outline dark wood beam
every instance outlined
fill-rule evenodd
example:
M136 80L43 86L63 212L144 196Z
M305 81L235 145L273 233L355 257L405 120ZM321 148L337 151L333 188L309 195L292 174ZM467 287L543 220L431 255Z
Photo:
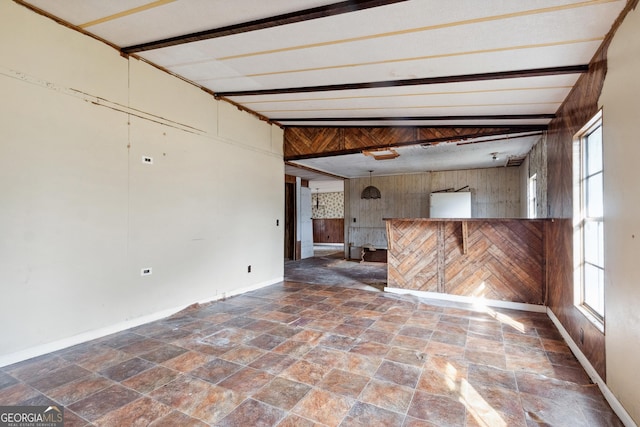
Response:
M122 48L121 51L126 54L130 54L177 45L260 30L290 24L332 16L402 2L407 0L350 0L337 3L252 21L193 33L135 45Z
M216 96L225 97L287 94L298 93L319 92L382 88L403 86L426 85L506 79L534 77L549 76L568 74L580 74L585 73L589 70L589 65L576 65L572 66L567 66L520 70L448 76L398 80L356 83L288 88L281 88L257 90L217 92Z
M556 117L555 114L518 114L516 115L469 115L447 116L422 116L400 117L340 117L302 118L272 118L271 120L284 123L289 122L361 122L372 121L376 122L383 121L468 121L491 120L527 120L552 119Z
M502 127L507 127L512 130L520 132L537 131L546 131L550 127L546 124L521 124L517 125L507 124L456 124L454 125L432 125L424 126L433 129L450 129L454 128L459 129L466 129L475 128L480 129ZM340 125L325 125L321 126L315 125L287 125L278 121L278 125L286 129L305 128L320 128L330 129L353 128L365 128L365 126L359 125L342 124ZM375 128L412 128L415 126L407 125L401 126L395 125L376 124Z

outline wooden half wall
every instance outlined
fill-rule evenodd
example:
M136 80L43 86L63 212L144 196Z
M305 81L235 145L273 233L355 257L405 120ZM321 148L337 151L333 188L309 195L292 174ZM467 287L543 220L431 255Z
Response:
M545 232L547 220L507 219L478 219L454 220L417 218L413 219L390 219L386 221L388 240L388 287L471 297L481 297L494 300L541 305L545 304L546 280Z

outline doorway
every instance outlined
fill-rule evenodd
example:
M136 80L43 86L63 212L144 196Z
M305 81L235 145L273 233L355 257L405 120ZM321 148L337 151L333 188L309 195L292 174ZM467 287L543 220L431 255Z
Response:
M284 256L285 260L295 260L296 259L296 185L295 180L292 182L285 182L285 216L284 227L285 225L284 234Z

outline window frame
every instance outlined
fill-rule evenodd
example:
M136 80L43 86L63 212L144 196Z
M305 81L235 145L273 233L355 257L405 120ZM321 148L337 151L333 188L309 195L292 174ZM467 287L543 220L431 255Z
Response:
M605 312L605 279L604 232L604 151L602 110L600 110L574 137L574 237L574 304L591 322L604 332ZM586 281L587 277L586 271L588 267L595 268L599 274L597 282L598 286L598 298L602 309L593 306L594 301L587 301ZM600 162L595 172L587 169L590 162L588 143L594 141L589 139L600 128ZM589 255L594 248L585 245L587 225L596 224L598 232L597 247L596 247L598 263L588 261ZM599 179L601 184L599 193L602 210L598 216L589 216L589 204L594 196L588 185Z
M533 219L537 218L537 173L535 173L528 178L527 192L528 190L527 199L527 207L528 211L527 214L528 218Z

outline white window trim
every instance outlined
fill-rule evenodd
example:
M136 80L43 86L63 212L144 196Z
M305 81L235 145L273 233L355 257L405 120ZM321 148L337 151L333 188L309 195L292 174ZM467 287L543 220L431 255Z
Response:
M591 308L583 304L583 247L582 240L583 216L582 211L584 207L583 196L581 185L583 160L582 155L582 149L583 137L598 124L602 125L602 109L579 130L574 137L573 150L573 232L574 276L574 304L579 311L604 334L605 330L604 326L606 314L606 311L601 319ZM605 284L606 282L606 267L605 269Z
M537 207L538 203L537 198L537 173L535 173L529 177L528 181L527 192L528 192L527 196L527 200L528 218L534 219L537 218ZM535 181L535 187L532 192L532 185Z

